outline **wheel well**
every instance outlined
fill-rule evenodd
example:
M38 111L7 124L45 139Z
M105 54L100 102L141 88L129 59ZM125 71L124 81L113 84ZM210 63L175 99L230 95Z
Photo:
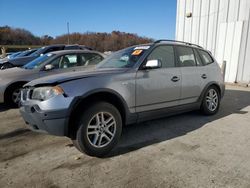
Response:
M126 108L122 101L122 99L115 94L108 92L97 92L99 93L92 94L84 98L79 99L72 108L71 113L70 111L68 126L69 124L68 135L66 135L73 139L75 138L76 134L75 134L78 128L76 123L79 119L77 118L79 118L78 114L81 113L81 114L84 113L84 107L88 106L99 101L102 101L107 102L113 105L117 108L121 115L123 124L125 124L126 118Z
M10 65L11 67L15 66L13 64L9 62L6 62L1 65Z
M213 86L216 87L216 88L218 91L221 98L221 88L216 84L211 84L209 87Z
M10 96L8 95L10 91L14 88L18 87L22 86L21 87L28 82L25 81L20 81L22 82L16 82L9 85L6 89L4 93L4 97L5 101L6 101L6 99Z

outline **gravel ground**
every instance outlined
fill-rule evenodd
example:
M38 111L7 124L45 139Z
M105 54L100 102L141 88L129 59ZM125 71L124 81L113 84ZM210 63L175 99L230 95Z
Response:
M202 115L198 112L192 112L162 119L125 127L120 143L114 150L109 157L102 159L87 156L78 152L72 145L70 139L34 133L27 129L17 109L10 109L0 106L0 187L103 187L201 187L250 187L250 88L227 86L226 94L222 102L220 111L217 115L208 117Z

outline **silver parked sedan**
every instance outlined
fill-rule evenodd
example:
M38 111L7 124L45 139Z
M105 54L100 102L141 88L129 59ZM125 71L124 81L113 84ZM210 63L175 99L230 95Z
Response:
M41 56L22 67L18 67L10 69L2 70L0 74L0 103L4 103L4 102L13 106L17 106L20 100L20 88L25 84L30 81L34 79L39 78L50 75L66 72L70 72L84 69L92 65L95 65L104 59L104 55L98 52L86 50L65 50L63 51L59 51L48 53L43 56Z

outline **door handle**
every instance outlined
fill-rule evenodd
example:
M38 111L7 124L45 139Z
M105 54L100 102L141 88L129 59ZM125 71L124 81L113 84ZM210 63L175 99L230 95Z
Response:
M201 78L202 77L204 79L208 78L207 77L207 75L206 74L202 74Z
M171 81L176 82L180 80L181 79L177 76L173 76L171 80Z

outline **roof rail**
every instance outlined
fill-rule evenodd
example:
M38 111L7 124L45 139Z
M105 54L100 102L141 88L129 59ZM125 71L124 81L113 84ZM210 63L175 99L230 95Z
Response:
M198 45L187 42L175 40L161 39L162 40L157 40L153 43L159 43L164 41L169 42L176 42L188 45L193 46L197 46L195 47L202 48L202 49L204 48Z

